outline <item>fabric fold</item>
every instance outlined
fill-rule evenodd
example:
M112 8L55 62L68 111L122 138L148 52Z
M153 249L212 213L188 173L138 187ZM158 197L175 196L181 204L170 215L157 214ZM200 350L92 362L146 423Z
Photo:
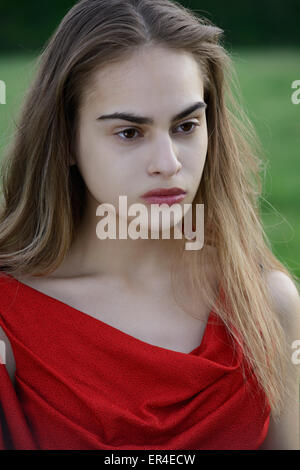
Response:
M242 367L245 363L241 348L236 344L234 348L225 326L212 310L200 345L188 354L151 345L28 286L7 275L1 274L0 281L1 304L0 309L0 324L11 342L16 364L16 384L14 389L4 365L0 365L1 438L0 448L67 450L103 449L108 450L152 449L215 450L258 449L265 439L269 425L270 407L252 372L245 367L247 382L243 380Z

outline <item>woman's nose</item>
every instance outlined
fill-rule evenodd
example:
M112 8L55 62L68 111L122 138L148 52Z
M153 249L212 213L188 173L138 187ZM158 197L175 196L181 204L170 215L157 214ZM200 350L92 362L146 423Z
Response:
M158 173L167 176L171 176L178 173L182 167L182 165L178 159L176 155L170 137L167 141L162 144L153 152L153 156L148 166L148 172L151 174L156 174Z

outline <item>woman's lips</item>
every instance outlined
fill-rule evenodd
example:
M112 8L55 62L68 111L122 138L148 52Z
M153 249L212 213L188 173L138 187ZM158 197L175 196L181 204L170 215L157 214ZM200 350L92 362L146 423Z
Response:
M182 200L186 197L186 193L183 193L175 195L155 196L142 196L145 201L150 204L166 204L170 206L181 201Z

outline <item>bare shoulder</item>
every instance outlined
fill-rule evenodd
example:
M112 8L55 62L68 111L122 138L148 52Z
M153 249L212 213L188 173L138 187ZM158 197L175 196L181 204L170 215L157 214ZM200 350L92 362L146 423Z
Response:
M299 345L300 339L300 298L298 290L294 282L283 271L271 271L267 276L267 283L272 299L274 311L277 315L280 322L286 334L287 340L292 349L292 350ZM295 366L298 373L298 377L300 378L300 364Z
M300 337L300 298L298 290L293 280L283 272L275 269L267 274L267 283L273 303L274 308L287 332L293 335L297 332L299 339Z
M287 341L291 349L291 353L297 348L298 350L300 343L300 298L298 290L294 282L284 272L275 270L269 273L267 277L267 283L272 299L274 311L277 315L286 335ZM300 377L300 363L295 364L295 378L297 378L299 385Z
M274 309L282 325L287 337L287 339L292 348L294 343L297 346L300 339L300 299L296 284L284 272L276 270L267 274L267 284L270 291ZM281 418L277 423L271 413L269 429L266 439L260 449L263 450L299 450L299 394L300 364L295 363L295 373L292 388L290 391L290 397L285 401Z
M279 303L281 307L289 306L293 303L299 302L299 295L298 290L294 282L284 272L277 270L273 270L267 274L267 279L268 285L271 290L273 296Z

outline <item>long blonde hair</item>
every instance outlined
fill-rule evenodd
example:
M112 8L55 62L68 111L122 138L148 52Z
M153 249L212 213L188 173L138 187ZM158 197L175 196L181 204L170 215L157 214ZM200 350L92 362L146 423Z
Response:
M273 254L260 220L259 205L262 187L260 173L264 168L261 148L252 125L239 102L239 90L232 59L221 43L223 30L174 1L164 0L81 0L67 13L39 57L36 77L27 93L19 118L14 138L6 153L2 167L2 203L0 219L0 263L3 270L15 276L26 275L43 276L52 272L62 263L73 241L84 211L86 192L85 185L76 165L69 165L76 154L78 111L83 94L92 82L93 72L108 64L124 60L140 47L158 45L192 54L199 65L204 79L204 99L207 104L208 149L202 180L193 204L204 203L205 231L205 243L216 248L216 265L227 302L215 302L215 288L209 280L203 250L188 251L183 248L176 261L186 268L184 279L180 283L195 299L193 306L197 306L200 294L208 304L215 304L214 310L224 322L231 336L242 346L245 355L269 401L275 419L279 418L291 375L289 351L284 330L274 311L268 288L266 273L279 269L297 282L296 278ZM179 289L174 288L180 304Z

